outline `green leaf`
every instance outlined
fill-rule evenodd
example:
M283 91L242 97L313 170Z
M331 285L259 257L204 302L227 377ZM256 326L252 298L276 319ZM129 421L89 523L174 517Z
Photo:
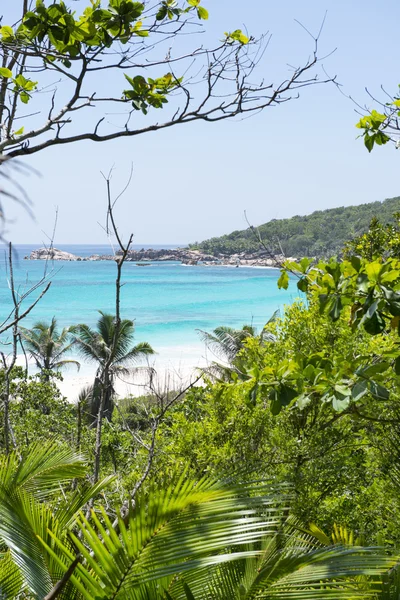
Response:
M322 314L325 310L327 306L330 299L330 296L327 294L319 294L318 299L320 307L320 313Z
M199 18L200 19L204 20L208 20L209 16L209 14L207 10L204 7L200 6L197 9L197 14Z
M250 40L239 28L231 33L224 32L228 42L232 43L232 42L236 41L243 45L245 45L249 43Z
M276 416L281 412L282 406L278 396L278 393L276 389L272 389L269 394L269 397L271 401L270 406L271 415Z
M2 26L0 29L0 34L3 40L4 41L8 41L13 39L14 37L14 33L13 29L9 26Z
M187 600L196 600L195 597L191 591L189 587L186 582L183 582L183 589L184 589Z
M368 384L367 380L361 380L356 383L353 387L351 391L351 394L354 401L358 401L359 400L368 392Z
M378 305L378 300L376 300L369 306L366 313L366 317L369 319L371 319L374 315L376 312Z
M300 261L299 263L301 267L302 273L306 273L308 268L312 262L312 259L307 257L303 257Z
M361 265L361 259L357 256L353 255L351 258L351 263L354 269L358 272L360 271Z
M365 330L371 335L377 335L383 332L385 328L385 321L379 311L376 311L370 319L363 317L363 325Z
M26 104L29 102L30 97L28 93L24 91L20 93L20 98L23 103Z
M341 395L346 397L351 395L351 391L348 387L338 384L337 383L334 387L335 391L336 391Z
M298 289L303 292L306 293L308 290L308 281L306 277L302 277L302 278L298 280L297 285Z
M380 374L385 372L389 369L390 365L387 361L381 361L374 364L365 366L366 367L361 367L356 370L356 374L361 376L365 378L369 378L377 374Z
M370 381L369 384L371 394L377 399L380 400L388 400L389 398L389 392L386 388L374 381Z
M342 301L340 296L335 296L332 302L332 307L330 311L329 310L329 315L333 321L337 321L340 317L340 316L342 309Z
M303 372L303 376L312 383L314 382L316 375L316 371L315 367L311 364L309 364L304 368Z
M278 397L279 401L282 406L286 406L288 405L299 395L297 391L291 387L285 384L282 384L279 389L278 393Z
M7 78L11 78L12 76L12 72L10 69L3 67L1 67L0 70L0 77Z
M369 285L369 281L368 277L366 273L360 273L357 278L356 280L357 290L363 292L363 293L367 293Z
M334 395L332 399L332 405L333 409L337 412L341 412L348 408L351 399L350 396Z
M400 376L400 356L398 356L395 360L395 371L396 375Z
M382 270L382 264L379 262L375 261L370 263L369 263L365 266L365 270L368 276L369 280L373 283L378 283L379 279L379 276Z
M366 134L364 137L364 142L365 146L369 152L371 152L374 146L375 138L375 136L370 135Z
M167 15L168 10L166 5L162 5L158 11L156 15L156 20L163 20Z
M282 271L277 283L279 289L288 289L289 285L289 277L287 272L286 271Z
M381 285L382 290L385 298L387 300L390 312L394 316L400 316L400 294L392 290Z

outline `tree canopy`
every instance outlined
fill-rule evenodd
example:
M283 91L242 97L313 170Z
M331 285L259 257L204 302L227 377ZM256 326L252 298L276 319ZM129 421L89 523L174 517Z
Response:
M296 216L285 219L275 219L259 226L258 231L264 243L275 254L280 254L282 249L286 256L300 257L304 256L329 257L341 252L346 242L368 231L371 220L376 216L383 224L395 222L394 213L400 210L400 198L396 197L383 201L317 211L305 216ZM230 254L244 252L263 252L259 242L252 229L234 231L229 234L203 241L190 246L211 254Z

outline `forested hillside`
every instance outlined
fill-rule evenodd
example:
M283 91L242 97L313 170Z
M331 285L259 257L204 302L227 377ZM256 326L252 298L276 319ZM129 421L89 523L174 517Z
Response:
M320 211L304 216L296 216L286 219L274 219L258 227L260 233L265 244L274 252L280 253L280 245L286 256L330 256L338 252L342 249L345 242L367 231L372 218L376 216L382 223L393 222L393 213L400 210L400 196L386 200L354 206L336 208ZM246 229L191 245L192 248L198 248L205 252L214 254L223 253L229 254L246 251L256 251L261 248L252 230Z

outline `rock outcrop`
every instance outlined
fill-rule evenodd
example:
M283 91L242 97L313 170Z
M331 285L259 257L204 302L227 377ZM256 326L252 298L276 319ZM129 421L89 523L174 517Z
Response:
M175 261L190 266L201 265L205 266L222 265L239 267L240 266L250 266L279 267L285 259L283 256L272 256L268 253L264 251L260 251L253 253L248 253L244 252L236 254L230 255L219 254L215 256L203 253L198 250L179 249L149 249L133 250L129 251L126 260L129 262L142 263L151 262ZM109 261L116 260L121 253L117 251L116 255L92 255L88 257L80 257L70 253L53 248L52 249L42 248L33 251L25 259L36 260L81 261Z
M72 261L76 261L80 259L80 257L68 252L60 250L56 248L47 248L43 247L36 250L32 251L30 255L25 257L25 259L36 260L43 260Z

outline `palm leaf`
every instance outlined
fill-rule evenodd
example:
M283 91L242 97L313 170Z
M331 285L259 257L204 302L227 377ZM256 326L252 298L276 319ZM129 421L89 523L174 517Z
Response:
M24 585L24 581L19 569L13 560L9 551L0 559L0 599L16 598L22 592Z
M150 344L143 342L138 344L134 347L120 356L121 357L116 357L115 363L117 364L121 363L126 364L134 364L146 356L154 354L154 351Z
M21 488L32 493L37 497L44 498L60 489L60 485L77 477L82 477L86 474L87 466L82 456L70 447L51 442L43 443L43 441L32 444L21 462L17 453L12 453L7 457L0 457L0 484L5 493Z
M58 361L54 363L53 364L53 369L62 368L60 367L72 365L76 366L78 371L80 370L80 366L81 366L79 362L75 360L71 359L66 359Z
M163 491L152 489L147 499L143 496L137 499L135 509L130 511L127 525L121 518L119 522L120 536L116 534L108 517L103 510L101 521L94 512L91 523L81 516L80 529L83 539L71 534L74 545L84 558L88 566L79 565L72 579L85 589L85 598L127 598L142 597L143 588L156 580L163 581L173 578L179 573L241 559L260 554L260 549L247 550L248 543L276 530L281 521L282 503L272 496L253 497L245 488L227 490L206 480L197 483L181 480L174 486L170 486ZM71 562L74 556L70 548L60 542L54 534L53 541ZM228 546L235 547L235 552L227 552ZM50 546L43 541L46 548L51 552Z
M113 481L114 477L105 478L94 486L84 483L62 501L58 501L55 510L48 504L41 501L49 498L51 493L59 490L59 485L67 482L76 477L83 477L88 469L82 458L71 450L48 444L44 447L38 445L32 446L20 463L12 453L7 461L3 461L0 484L0 539L8 549L9 558L15 566L14 572L2 567L0 562L0 590L8 588L27 587L37 598L42 598L52 589L55 582L61 579L65 569L60 568L60 558L54 559L52 555L44 551L42 541L54 546L50 533L67 542L69 530L75 525L78 515L87 502ZM66 598L74 599L78 590L69 582L65 590Z
M305 550L301 543L298 548L291 537L284 539L283 547L281 535L268 539L268 553L257 558L247 558L241 561L224 564L215 568L204 569L177 579L169 590L171 600L184 600L187 596L184 584L188 586L195 600L206 600L210 598L231 598L281 600L307 600L327 598L338 600L352 600L356 598L375 599L377 592L382 589L382 574L389 571L397 562L396 558L386 556L382 549L346 548L335 546L328 549Z

